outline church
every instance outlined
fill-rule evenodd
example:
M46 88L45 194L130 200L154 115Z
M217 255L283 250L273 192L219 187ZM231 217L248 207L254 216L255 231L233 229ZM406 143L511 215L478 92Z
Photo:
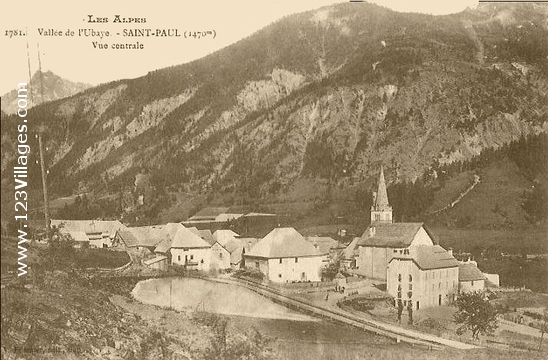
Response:
M423 245L432 246L437 244L423 223L393 223L392 208L389 204L383 168L381 168L377 191L374 195L374 200L371 209L371 223L361 237L352 242L350 251L355 254L355 273L368 278L383 281L387 281L387 268L391 259L399 255L408 255L413 247Z
M386 282L388 291L394 298L396 303L401 302L404 307L412 307L417 308L444 305L454 300L458 289L458 263L451 253L440 246L422 222L407 223L393 223L392 208L389 203L383 168L381 168L378 187L371 210L371 223L361 237L352 242L346 254L354 254L355 258L354 272L359 275L382 282Z

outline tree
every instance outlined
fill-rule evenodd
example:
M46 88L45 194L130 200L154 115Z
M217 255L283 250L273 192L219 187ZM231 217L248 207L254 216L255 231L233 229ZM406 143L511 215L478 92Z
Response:
M463 293L459 296L454 304L458 309L454 316L455 322L461 325L457 330L457 334L462 335L469 329L472 333L472 337L474 340L478 340L480 334L491 334L498 326L496 318L497 314L495 309L488 300L484 298L484 293L480 291L475 291L473 292L467 292Z
M340 263L341 262L337 261L335 262L331 262L321 267L320 272L320 277L329 281L333 281L333 280L337 274L340 268Z
M397 302L398 308L398 323L401 323L401 319L404 307L403 308L403 303L400 298L399 300L398 298Z

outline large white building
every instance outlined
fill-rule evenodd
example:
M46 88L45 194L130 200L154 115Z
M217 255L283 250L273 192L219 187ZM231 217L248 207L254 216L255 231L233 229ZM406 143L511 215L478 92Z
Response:
M394 297L396 305L400 300L405 308L411 306L416 309L449 304L456 299L459 287L459 264L452 254L438 245L431 246L427 245L413 246L406 251L399 252L393 256L389 262L387 270L387 292Z
M259 241L250 251L243 254L246 268L255 268L262 272L268 280L275 282L321 281L320 270L324 263L328 257L328 253L323 253L306 240L302 235L292 228L276 228Z

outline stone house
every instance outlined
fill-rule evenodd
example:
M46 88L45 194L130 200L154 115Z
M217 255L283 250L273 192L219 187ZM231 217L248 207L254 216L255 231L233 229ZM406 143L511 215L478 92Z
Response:
M445 305L449 304L456 299L459 286L459 264L452 254L438 245L431 246L427 245L411 247L408 251L395 254L389 261L387 272L387 292L394 297L396 307L400 300L404 307L411 306L416 309Z
M329 255L318 250L293 228L276 228L259 241L251 250L243 255L246 267L257 269L263 273L268 280L275 282L296 282L321 281L320 270Z

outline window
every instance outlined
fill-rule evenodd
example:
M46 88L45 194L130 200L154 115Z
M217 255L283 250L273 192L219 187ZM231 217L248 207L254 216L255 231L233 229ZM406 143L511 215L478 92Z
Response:
M402 279L402 275L400 274L398 274L398 280L400 283Z
M295 263L298 263L298 258L295 258Z
M393 253L397 253L398 251L399 250L395 249L394 248Z
M401 284L398 284L398 286L397 290L400 291L401 291L402 287L401 288Z
M413 290L413 285L411 284L409 284L409 290Z
M474 281L471 281L471 286L474 286Z
M420 309L419 302L418 300L416 303L416 310L419 310Z
M219 259L223 259L223 254L221 253L219 253Z
M260 265L259 261L256 261L255 263L255 267L258 268L260 267Z
M178 261L181 261L181 255L178 255Z
M194 259L193 255L190 255L190 260L193 260Z
M282 264L282 258L280 258L279 261L280 264Z
M409 275L409 282L412 282L412 275Z
M380 221L381 219L381 218L380 214L375 214L375 221Z
M398 296L397 294L398 299L401 299L401 291L398 291Z
M278 274L278 277L281 278L282 278L282 274Z

